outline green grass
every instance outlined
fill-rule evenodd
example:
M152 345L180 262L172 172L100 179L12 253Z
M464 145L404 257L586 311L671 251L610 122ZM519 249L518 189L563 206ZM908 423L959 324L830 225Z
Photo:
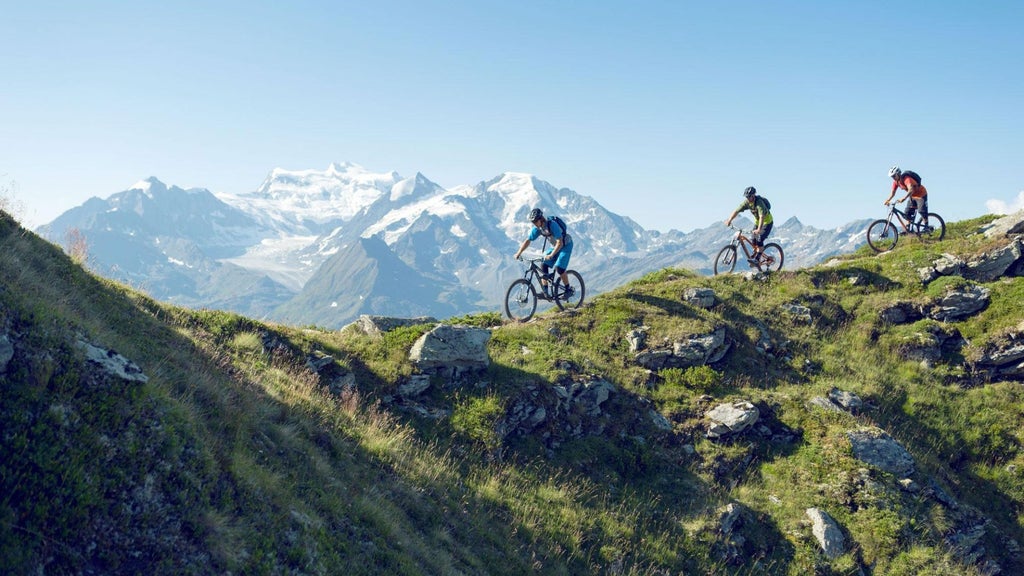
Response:
M0 219L0 330L16 347L0 379L0 555L15 573L91 570L107 573L138 573L140 549L149 568L173 573L426 574L980 574L953 553L943 539L983 517L991 522L982 540L988 555L1011 574L1024 568L1007 541L1024 541L1024 397L1019 382L976 383L962 364L1024 330L1024 278L987 282L992 301L983 313L952 324L926 320L893 327L880 321L878 310L897 301L926 303L966 280L945 277L923 286L916 270L947 251L964 259L997 245L975 231L991 218L949 224L947 240L934 246L905 237L891 254L876 255L865 247L831 265L776 274L767 282L750 282L737 275L709 278L673 268L658 271L595 298L574 313L545 313L529 324L506 323L494 312L449 319L450 323L489 328L491 367L460 382L434 376L429 391L413 401L396 397L397 387L415 372L408 350L433 324L400 328L380 336L269 324L222 311L178 309L91 274L5 216ZM598 416L567 408L529 435L499 435L500 423L523 398L547 397L599 378L616 389ZM628 332L643 329L648 349L670 348L673 342L724 327L732 348L716 365L646 371L629 351ZM884 429L912 453L917 491L853 458L846 432L866 425ZM705 412L720 402L748 399L762 411L761 427L734 440L705 439ZM98 375L75 344L79 337L121 353L144 369L148 383L132 384ZM822 557L806 523L805 509L821 506L843 526L849 551L831 563ZM906 356L935 330L959 333L968 344L927 366ZM828 412L808 404L834 387L858 394L866 406L857 414ZM732 542L718 532L719 509L732 501L746 510ZM681 297L688 288L712 288L719 301L709 310L691 307ZM307 360L329 355L334 361L318 374L309 369ZM810 309L810 322L784 311L791 304ZM927 494L947 493L961 505L952 509ZM652 410L668 420L671 433L653 426Z

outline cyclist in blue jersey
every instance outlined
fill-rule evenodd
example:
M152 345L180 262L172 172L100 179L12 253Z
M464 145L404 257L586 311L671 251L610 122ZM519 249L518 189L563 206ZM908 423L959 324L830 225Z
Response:
M546 257L541 266L543 274L541 281L545 298L550 298L548 267L553 265L565 286L569 287L569 280L566 274L572 252L573 242L560 218L554 217L546 219L541 209L535 208L530 211L528 218L533 225L527 238L521 245L515 256L517 260L534 240L542 236L545 238L545 247L550 240L551 249L544 253Z

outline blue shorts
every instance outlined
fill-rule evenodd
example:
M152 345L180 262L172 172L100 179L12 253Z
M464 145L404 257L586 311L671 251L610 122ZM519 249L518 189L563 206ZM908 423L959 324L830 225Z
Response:
M562 248L562 249L557 256L554 263L554 268L567 271L571 255L573 245L570 244ZM551 251L547 251L547 255L551 255ZM545 263L550 262L547 259Z

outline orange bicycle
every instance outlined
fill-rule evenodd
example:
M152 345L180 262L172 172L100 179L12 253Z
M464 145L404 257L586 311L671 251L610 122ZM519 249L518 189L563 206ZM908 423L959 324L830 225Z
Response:
M765 244L762 251L755 260L753 242L744 234L744 230L730 226L730 228L738 232L730 244L720 250L714 262L714 275L730 273L734 270L738 256L739 249L742 249L749 265L753 269L764 272L777 271L781 269L784 259L784 254L781 246L776 243Z

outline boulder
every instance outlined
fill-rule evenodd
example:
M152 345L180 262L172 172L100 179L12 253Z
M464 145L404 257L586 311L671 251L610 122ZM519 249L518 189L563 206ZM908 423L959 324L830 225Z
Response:
M750 401L738 401L731 403L718 405L706 413L705 417L710 421L706 437L713 438L718 438L739 433L754 425L759 419L759 410Z
M909 452L885 432L875 428L864 428L847 432L851 445L854 457L861 461L902 478L908 476L915 471L915 463Z
M441 324L422 336L415 342L410 351L410 359L416 368L424 372L431 372L456 376L463 373L484 370L489 366L489 358L487 350L487 344L491 336L490 331L482 328Z

